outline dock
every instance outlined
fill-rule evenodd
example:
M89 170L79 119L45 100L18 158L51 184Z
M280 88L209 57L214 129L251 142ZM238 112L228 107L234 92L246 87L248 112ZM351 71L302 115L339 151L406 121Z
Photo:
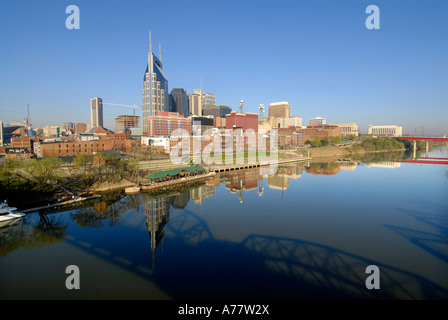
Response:
M74 199L66 201L60 203L52 204L45 206L38 207L24 210L20 210L20 212L25 213L37 212L45 210L66 208L67 207L76 205L84 201L91 200L101 197L98 195L93 195L95 196L83 197Z
M309 161L312 158L308 157L301 158L303 157L299 158L294 158L278 160L274 163L266 162L260 162L252 164L245 163L243 164L233 164L227 165L213 166L211 167L211 171L213 171L217 173L237 170L241 170L254 168L268 166L272 164L278 164L278 165L290 163Z
M189 183L193 182L197 182L202 180L206 180L215 177L216 173L212 171L208 173L195 176L193 176L172 180L163 182L159 182L155 184L151 185L146 185L142 184L141 186L141 190L144 191L150 191L159 190L170 189L175 186Z

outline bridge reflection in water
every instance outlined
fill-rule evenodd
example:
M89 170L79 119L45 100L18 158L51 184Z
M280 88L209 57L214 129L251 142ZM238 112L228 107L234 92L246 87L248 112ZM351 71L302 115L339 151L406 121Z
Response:
M319 298L330 299L448 299L448 290L421 276L329 246L296 238L277 237L261 234L250 234L238 243L215 238L206 221L199 215L188 209L188 205L192 199L198 205L202 204L202 200L215 194L214 185L205 185L186 192L154 197L147 194L129 195L112 203L99 203L69 215L80 226L104 227L104 222L126 228L125 233L134 236L141 227L147 232L131 250L129 241L118 248L106 241L95 242L69 235L60 239L112 264L123 268L154 283L174 299L252 298L271 299ZM447 244L446 220L437 216L421 215L417 212L406 212L411 216L441 228L441 233L429 239L427 234L397 226L386 226L447 262L447 256L433 245L436 241ZM377 265L381 272L381 290L368 290L365 286L366 275L365 270L368 265ZM245 175L238 174L238 178L247 176L250 182L246 181L241 184L257 192L258 175L250 172ZM233 176L224 175L216 184L224 183L227 190L233 190ZM122 216L132 209L132 226L129 220L122 221ZM54 223L44 214L41 218L46 225ZM294 178L298 178L302 169L294 168Z
M151 267L144 258L124 257L117 258L110 255L100 254L103 258L108 260L151 280L175 299L194 298L204 299L213 298L254 298L291 299L295 298L332 299L447 299L448 293L446 289L418 275L402 270L332 247L299 239L276 237L260 234L249 235L239 243L216 239L205 220L187 208L189 201L193 200L198 204L202 204L202 198L198 200L198 195L214 195L213 186L206 185L181 193L155 197L145 194L137 195L143 198L146 228L148 232L148 246L151 252ZM366 275L365 270L368 265L377 265L381 272L381 290L368 290L365 286ZM385 226L405 236L409 234L395 226ZM83 245L83 249L98 254L102 251ZM233 182L232 177L225 177L218 184L226 181ZM167 247L163 248L164 238L168 239ZM157 252L159 247L169 253ZM256 180L256 176L248 175Z
M216 296L225 298L230 290L233 297L247 298L255 295L259 298L319 298L392 299L447 299L448 291L420 276L327 246L298 239L285 238L262 235L250 235L239 243L235 243L214 239L212 232L202 218L188 210L172 216L165 230L166 236L182 243L181 250L174 249L184 264L174 266L161 262L162 273L171 279L161 281L169 283L172 289L178 281L183 285L188 284L194 287L214 287L222 292L198 294L198 298L208 298ZM377 265L381 272L381 290L368 290L365 286L366 275L365 270L368 265ZM179 273L179 268L187 270L197 267L197 261L191 263L192 259L201 259L205 265L193 275ZM216 259L220 266L208 261L209 254L212 259ZM244 285L254 285L251 289ZM190 291L190 297L196 294ZM215 255L222 255L218 260ZM237 273L229 277L232 272ZM226 282L219 278L225 278ZM274 279L271 283L269 278ZM240 259L238 263L235 259Z

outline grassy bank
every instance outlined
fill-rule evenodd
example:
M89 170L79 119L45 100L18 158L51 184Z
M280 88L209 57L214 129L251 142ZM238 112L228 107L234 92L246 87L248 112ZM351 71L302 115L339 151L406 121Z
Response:
M407 150L404 143L390 138L377 138L365 137L361 142L352 144L351 146L336 146L334 145L322 147L317 147L306 149L310 151L312 158L341 157L348 157L354 155L360 154L375 153L384 152L399 151L403 151Z

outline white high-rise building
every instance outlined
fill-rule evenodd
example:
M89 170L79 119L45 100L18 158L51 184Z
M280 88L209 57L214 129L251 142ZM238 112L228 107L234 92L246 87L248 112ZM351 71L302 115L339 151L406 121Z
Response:
M90 98L91 118L91 126L92 128L100 126L103 126L103 103L101 98L96 97L91 99Z
M3 123L4 122L0 121L0 146L3 146Z

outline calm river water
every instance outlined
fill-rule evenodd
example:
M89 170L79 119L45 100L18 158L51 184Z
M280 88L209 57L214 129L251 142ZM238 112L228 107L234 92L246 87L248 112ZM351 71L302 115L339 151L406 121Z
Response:
M448 299L448 165L401 163L371 159L375 162L355 161L288 165L280 167L275 175L263 175L258 169L226 173L207 183L184 192L154 197L143 193L136 195L112 194L82 208L45 214L31 213L17 223L0 228L0 299L316 299ZM65 271L68 265L78 266L80 289L67 290L65 280L71 275ZM378 266L380 289L368 289L366 268L372 265ZM431 152L432 157L448 157L448 148L439 148Z

